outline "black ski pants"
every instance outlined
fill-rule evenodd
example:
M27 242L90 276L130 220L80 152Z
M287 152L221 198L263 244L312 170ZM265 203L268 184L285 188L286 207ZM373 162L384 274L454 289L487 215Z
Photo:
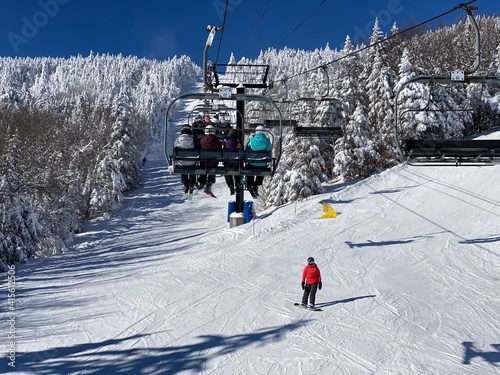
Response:
M309 302L311 305L315 305L315 301L316 293L318 289L318 283L313 283L315 284L306 284L305 287L302 299L302 304L306 305L309 297Z
M181 181L186 189L189 189L194 187L196 180L196 175L192 174L182 174L181 177Z

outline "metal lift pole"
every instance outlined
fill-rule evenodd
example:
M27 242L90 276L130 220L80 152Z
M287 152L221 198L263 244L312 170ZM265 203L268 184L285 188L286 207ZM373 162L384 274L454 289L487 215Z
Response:
M236 104L237 112L237 117L236 126L239 132L240 140L240 144L245 148L244 141L244 137L242 132L245 115L245 100L237 100ZM244 213L244 193L245 189L242 185L240 189L236 189L235 194L236 199L235 204L235 211L239 213ZM236 89L238 94L245 95L245 88L243 85L239 85Z
M221 29L220 27L210 26L210 25L206 27L206 29L209 33L206 43L203 56L203 73L204 75L203 80L205 88L207 91L209 90L213 92L214 90L212 83L209 81L208 66L208 51L212 44L214 38L217 31Z

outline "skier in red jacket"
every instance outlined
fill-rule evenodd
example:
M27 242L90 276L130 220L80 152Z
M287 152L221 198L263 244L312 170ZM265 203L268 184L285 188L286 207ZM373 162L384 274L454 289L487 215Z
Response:
M304 291L302 299L302 306L307 308L308 297L310 302L309 307L311 308L315 308L315 298L317 290L321 290L322 286L321 275L320 271L315 262L313 257L309 257L307 260L308 264L304 267L302 278L302 282L301 284Z

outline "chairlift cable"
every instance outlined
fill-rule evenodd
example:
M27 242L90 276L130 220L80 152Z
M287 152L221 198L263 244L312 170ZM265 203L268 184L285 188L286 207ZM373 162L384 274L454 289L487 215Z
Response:
M326 2L326 0L322 0L320 4L308 15L307 15L305 19L304 19L289 33L274 46L273 48L276 48L283 42L292 34L306 22L321 6L322 4Z
M229 1L231 0L226 0L226 4L225 9L223 22L221 30L221 34L219 44L215 61L216 66L217 65L219 57L222 44L223 37L224 35L227 17L228 10L229 6Z
M249 42L265 17L272 4L274 0L269 0L269 2L267 6L253 30L247 39L247 40L243 48L240 50L239 55L242 55L248 45Z
M412 30L450 14L463 7L465 7L477 1L478 0L471 0L470 2L464 3L459 4L450 10L427 20L417 24L413 26L374 43L358 49L339 58L310 69L286 77L287 80L298 77L302 75L310 73L314 71L323 66L328 66L352 56L362 52L363 51L381 44L399 36ZM283 81L283 79L272 82L270 84Z

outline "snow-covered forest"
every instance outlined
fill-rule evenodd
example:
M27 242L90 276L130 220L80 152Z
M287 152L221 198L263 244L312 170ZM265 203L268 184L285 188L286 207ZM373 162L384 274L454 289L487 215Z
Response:
M3 135L0 139L0 270L5 270L8 264L64 251L85 221L95 217L112 215L119 207L124 193L140 185L138 171L143 161L160 147L163 116L168 103L194 82L201 82L202 69L185 56L159 61L120 56L90 54L67 59L49 58L0 58L0 128ZM276 101L287 118L294 119L304 126L342 126L345 135L339 139L297 138L290 129L284 131L283 153L277 173L263 184L262 197L266 205L281 205L322 191L322 183L333 178L351 179L369 176L399 163L394 140L394 92L413 76L447 74L452 70L469 68L475 61L475 32L467 19L451 25L434 30L415 30L392 37L400 32L395 24L390 31L384 31L375 23L369 46L353 44L348 36L341 51L328 47L313 51L285 49L263 51L257 59L237 62L269 65L272 88L258 92ZM405 137L431 138L462 138L497 127L500 123L500 88L478 84L431 85L411 84L404 89L399 98L404 114L401 119L402 132ZM481 31L481 64L475 75L500 76L500 17L480 17L478 21ZM320 95L330 99L321 101L301 101L296 99ZM249 121L262 121L258 114L249 110ZM411 111L423 107L430 111Z

